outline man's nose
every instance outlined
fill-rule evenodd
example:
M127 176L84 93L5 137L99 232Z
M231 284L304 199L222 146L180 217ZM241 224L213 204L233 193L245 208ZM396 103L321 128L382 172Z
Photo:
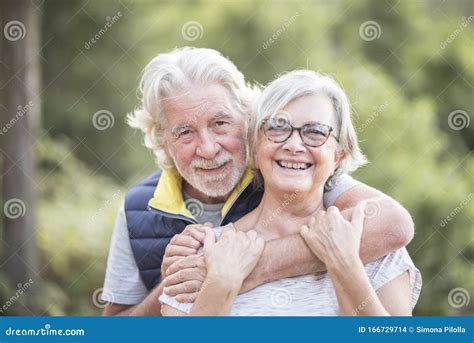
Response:
M293 153L302 152L305 150L305 146L298 132L299 131L294 130L288 140L284 142L284 144L283 148Z
M196 151L196 154L201 157L207 159L211 159L215 157L218 152L220 148L219 144L216 141L214 136L207 130L203 130L200 134L200 139L199 144Z

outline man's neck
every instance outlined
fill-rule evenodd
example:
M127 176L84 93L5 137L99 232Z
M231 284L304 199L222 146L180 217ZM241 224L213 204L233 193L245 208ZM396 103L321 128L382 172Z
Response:
M190 197L199 201L206 204L216 204L223 203L227 200L228 196L218 197L211 197L199 191L186 182L184 180L183 183L183 191L187 193Z

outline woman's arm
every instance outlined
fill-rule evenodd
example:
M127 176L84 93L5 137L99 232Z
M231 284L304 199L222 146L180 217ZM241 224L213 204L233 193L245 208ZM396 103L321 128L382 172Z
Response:
M162 308L162 316L184 316L188 315L197 316L224 316L229 315L232 306L237 296L241 286L241 282L232 284L232 281L223 280L217 276L215 276L208 274L196 299L189 314L185 312L176 309L168 305L164 304Z
M206 227L206 236L204 242L204 258L207 270L207 274L200 290L189 314L199 316L220 316L229 315L233 304L238 294L244 280L255 266L264 248L264 242L262 238L259 238L256 232L252 230L245 233L231 228L225 228L218 242L216 244L214 232L210 229ZM163 306L162 315L185 315L184 312L173 309L168 306ZM166 278L164 281L166 285Z
M409 279L405 273L388 283L377 292L373 288L367 275L362 261L359 256L360 242L363 228L365 204L363 203L354 210L351 222L346 221L337 209L331 208L326 212L322 211L310 221L309 225L302 228L301 235L315 255L323 261L328 268L328 272L334 285L342 315L411 315L410 300L410 288ZM398 305L392 300L396 297Z
M370 282L362 262L359 260L349 269L332 266L327 270L334 285L340 308L340 315L354 316L358 315L365 316L387 316L391 315L400 316L408 316L412 315L410 303L410 282L408 272L402 274L382 287L376 292Z
M369 263L407 245L414 236L414 225L410 214L396 201L381 192L366 185L362 184L352 188L341 195L335 204L345 218L350 220L353 209L359 203L364 200L368 201L367 210L369 217L365 219L360 251L360 255L364 263ZM322 260L314 256L304 243L299 235L291 235L286 237L268 241L261 258L256 267L244 282L242 291L246 291L264 283L283 278L309 274L328 270Z

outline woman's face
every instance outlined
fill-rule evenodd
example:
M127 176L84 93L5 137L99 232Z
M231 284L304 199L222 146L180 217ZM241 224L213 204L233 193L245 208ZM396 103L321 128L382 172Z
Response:
M260 129L254 156L256 166L260 171L264 179L265 190L283 194L300 193L311 195L321 192L327 179L332 175L337 165L337 142L331 134L325 144L318 147L311 147L304 144L299 134L295 129L292 134L285 142L277 143L269 140ZM308 95L296 99L289 103L281 112L281 116L285 117L293 127L300 127L310 122L317 122L333 127L333 132L337 137L335 112L332 103L326 95Z

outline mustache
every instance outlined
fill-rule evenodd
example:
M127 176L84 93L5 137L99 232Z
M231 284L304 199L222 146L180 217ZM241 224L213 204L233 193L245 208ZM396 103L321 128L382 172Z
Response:
M225 164L225 163L233 161L233 158L231 154L226 152L227 153L221 153L211 160L199 157L195 158L191 163L191 167L194 169L214 169L219 167Z

